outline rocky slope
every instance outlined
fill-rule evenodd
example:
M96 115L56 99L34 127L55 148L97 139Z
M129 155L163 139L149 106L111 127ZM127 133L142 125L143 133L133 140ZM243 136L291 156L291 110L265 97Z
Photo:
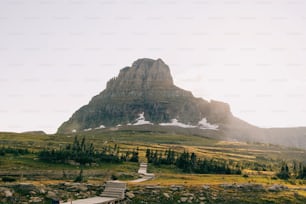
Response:
M92 98L88 105L82 107L72 115L68 121L62 124L58 131L60 133L68 133L96 128L113 127L119 125L135 125L148 124L173 125L189 127L198 127L204 129L215 129L220 125L227 123L228 118L232 117L229 105L223 102L213 101L209 102L203 99L194 97L191 92L179 88L175 86L168 66L160 59L155 60L149 59L139 59L133 63L131 67L126 67L121 70L118 76L110 80L107 84L107 88L98 95Z

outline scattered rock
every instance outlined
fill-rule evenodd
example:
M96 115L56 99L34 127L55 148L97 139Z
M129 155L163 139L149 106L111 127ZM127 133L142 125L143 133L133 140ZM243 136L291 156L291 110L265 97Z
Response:
M168 199L170 198L170 195L167 193L163 193L163 196Z
M133 199L135 196L133 192L126 192L126 196L130 199Z
M31 197L29 202L32 203L40 203L44 200L42 198L38 197Z
M38 190L36 186L32 184L28 183L20 183L15 185L14 184L13 188L19 190L17 191L21 191L25 193L28 193L32 191L34 192L38 192Z
M30 191L29 194L31 195L35 195L38 194L34 191Z
M52 191L48 191L46 197L46 198L53 199L57 199L57 197L56 193Z
M79 191L86 192L88 191L88 189L85 185L81 185L80 187L79 185Z
M268 188L268 190L273 192L277 192L285 190L289 189L287 188L289 187L278 184L274 184L274 185Z
M6 190L4 191L4 195L6 198L11 197L13 196L13 192L8 189L9 190Z
M245 191L253 191L251 192L258 191L263 191L264 189L264 188L261 184L257 184L247 183L248 184L243 184L237 185L237 188L239 188Z
M206 185L203 185L203 189L206 190L210 189L210 186Z
M45 194L46 192L45 188L43 187L45 186L40 186L42 187L38 187L38 192L41 194Z
M185 193L181 195L184 197L194 197L194 194L190 193Z
M220 184L220 187L225 189L234 188L237 186L234 184Z
M172 185L170 188L170 190L175 191L179 191L184 189L184 186L178 185Z
M186 202L188 199L188 197L181 197L180 200L182 202Z
M204 201L205 199L205 197L199 197L200 202L201 201Z
M159 186L146 186L147 191L148 190L153 190L160 189L163 187Z

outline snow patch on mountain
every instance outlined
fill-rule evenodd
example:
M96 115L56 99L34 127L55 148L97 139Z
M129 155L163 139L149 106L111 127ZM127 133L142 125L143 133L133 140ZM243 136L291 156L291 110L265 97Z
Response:
M172 123L159 123L159 125L164 126L173 126L185 128L194 128L207 129L216 130L218 129L218 125L214 124L210 124L207 120L208 119L204 118L198 122L198 125L193 125L185 124L180 122L176 119L172 119L171 122Z
M202 119L202 120L198 122L198 125L200 129L208 129L217 130L219 126L215 124L210 124L209 121L208 123L206 118L204 118Z
M154 124L149 121L146 121L144 116L144 112L143 112L141 113L140 113L138 118L136 119L136 123L133 123L133 125L146 125L147 124L152 125Z
M173 119L172 118L171 123L159 123L159 125L164 126L175 126L185 128L195 128L198 126L188 125L180 122L179 123L177 119Z
M103 125L99 125L101 126L94 128L97 129L102 129L106 127Z

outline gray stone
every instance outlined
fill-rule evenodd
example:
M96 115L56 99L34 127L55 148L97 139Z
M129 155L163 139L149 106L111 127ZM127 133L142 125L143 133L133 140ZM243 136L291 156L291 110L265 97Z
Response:
M182 195L182 196L187 197L194 197L194 194L190 193L185 193L183 194Z
M83 192L87 192L88 190L88 188L86 186L82 185L80 187L79 185L79 190Z
M273 192L277 192L285 190L288 190L288 188L289 187L278 184L274 184L274 185L268 188L268 190Z
M184 188L184 186L178 185L172 185L170 188L170 190L175 191L183 190Z
M200 202L201 201L204 201L205 199L205 197L199 197Z
M170 198L170 195L167 193L163 193L163 196L168 199Z
M188 197L181 197L180 200L182 202L186 202L188 199Z
M126 192L126 196L130 199L133 199L135 196L133 192Z
M9 190L5 190L4 192L4 196L7 197L12 197L13 196L13 192L12 191L8 189Z
M41 194L45 194L46 192L45 188L41 186L41 187L38 188L39 193Z
M31 195L35 195L38 194L34 191L30 191L29 194Z
M57 194L56 193L52 191L48 191L46 197L50 199L57 199Z
M210 189L210 186L206 185L203 185L203 189L206 190Z
M30 203L40 203L44 200L42 198L38 197L31 197L30 199Z
M37 192L38 192L38 190L36 186L32 184L28 183L20 183L18 184L13 186L14 188L20 190L24 192L28 192L28 193L32 191Z

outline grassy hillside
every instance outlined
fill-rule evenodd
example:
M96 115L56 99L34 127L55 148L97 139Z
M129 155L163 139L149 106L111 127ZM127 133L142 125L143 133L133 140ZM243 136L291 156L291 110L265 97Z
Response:
M31 133L0 133L0 147L24 148L29 150L30 154L6 154L0 157L0 178L9 176L15 178L19 182L29 182L35 184L44 185L74 180L80 172L80 166L71 164L56 164L40 161L36 153L44 148L55 149L64 148L67 144L71 144L76 136L80 138L85 137L88 142L94 144L95 149L99 150L108 145L118 144L122 152L139 148L140 161L146 161L145 153L148 148L163 151L170 148L177 153L187 151L196 153L199 158L218 159L241 164L244 168L241 175L209 174L192 174L186 173L172 165L149 166L149 171L156 175L156 179L137 184L129 182L129 189L137 191L148 186L164 186L169 189L172 185L182 185L192 191L206 185L210 186L209 192L214 195L223 195L224 199L229 199L238 193L242 200L235 200L252 203L247 196L252 192L253 197L258 198L256 203L277 203L277 199L281 197L285 203L301 203L306 197L306 180L292 178L287 180L278 179L275 175L279 171L282 160L288 162L290 170L293 161L306 163L306 151L299 149L266 144L231 141L222 141L209 137L160 132L125 130L116 130L112 131L98 131L86 132L68 135L50 135ZM114 177L124 180L129 180L137 178L138 163L124 162L119 164L105 163L100 163L84 167L84 175L89 183L101 183ZM258 192L247 191L239 193L241 189L236 186L250 184L260 184L265 189L276 184L286 186L287 190L275 193L265 190ZM173 192L173 202L168 199L169 203L176 203L177 192ZM147 202L161 202L149 200ZM228 184L233 187L227 188ZM213 199L208 202L214 203ZM146 199L139 197L135 199ZM264 200L258 202L259 198Z
M210 158L217 158L242 162L247 162L270 165L273 171L278 164L282 160L288 161L295 160L306 163L306 151L299 149L259 143L250 143L231 141L221 141L201 136L183 135L158 132L127 130L120 131L98 132L87 132L70 135L40 135L28 133L21 134L13 133L0 133L0 146L23 148L27 148L34 153L45 148L53 148L58 149L72 142L75 136L80 138L84 136L89 143L93 143L96 149L100 149L106 145L118 144L122 150L130 150L138 147L140 152L140 160L145 160L145 152L147 148L162 150L170 148L178 152L182 152L185 150L191 152L195 152L199 157ZM38 167L43 170L44 166L33 154L21 156L13 156L0 157L1 171L12 168L22 169L23 166L34 169ZM58 165L50 165L55 168L75 168L72 166L66 165ZM50 164L46 164L49 169Z

